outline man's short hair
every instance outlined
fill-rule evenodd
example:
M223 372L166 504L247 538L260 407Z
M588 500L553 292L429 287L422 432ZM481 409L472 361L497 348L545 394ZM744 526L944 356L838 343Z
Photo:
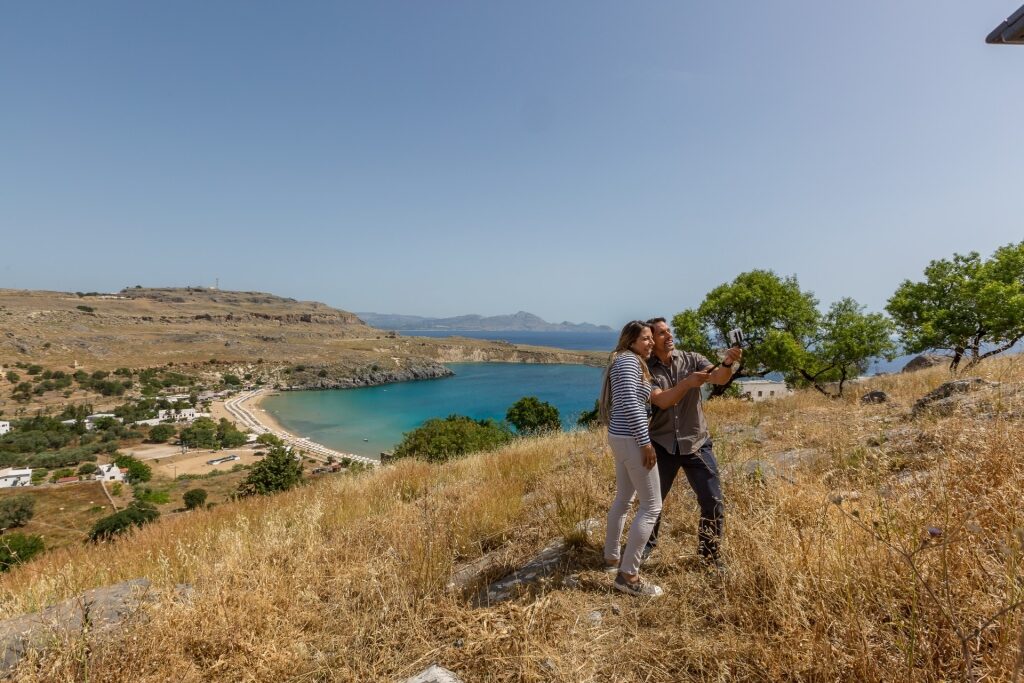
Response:
M667 325L667 320L663 317L656 317L647 320L646 322L648 326L652 326L658 323L666 323Z

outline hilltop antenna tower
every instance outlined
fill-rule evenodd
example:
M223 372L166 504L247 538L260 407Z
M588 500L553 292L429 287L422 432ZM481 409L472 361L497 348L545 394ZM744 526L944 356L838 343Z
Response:
M217 290L219 290L219 277L217 278L215 278L215 285L214 289Z

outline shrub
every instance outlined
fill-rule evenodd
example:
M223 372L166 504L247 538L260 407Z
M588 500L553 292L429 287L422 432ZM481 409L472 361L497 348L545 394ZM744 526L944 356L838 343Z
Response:
M158 518L160 514L152 504L140 501L133 501L127 508L97 520L89 534L89 541L98 542L108 540L129 530L133 527L140 527Z
M32 534L12 533L0 537L0 572L8 571L13 566L26 562L44 550L44 543L41 536Z
M512 440L512 434L506 426L493 420L474 420L466 416L452 414L443 420L438 418L430 419L416 429L404 435L402 441L394 451L394 458L419 457L431 462L440 462L477 451L495 448Z
M88 313L92 313L94 310L94 308L90 306L84 305L80 305L76 306L76 308L81 311Z
M584 427L591 427L597 425L599 422L600 417L599 412L599 400L595 399L594 409L582 412L577 421L577 426Z
M0 528L10 528L23 526L33 517L34 513L35 500L33 496L28 494L19 494L1 499L0 500Z
M50 473L50 482L57 482L60 478L75 476L75 470L68 468L62 468L55 470Z
M185 493L183 499L186 509L191 510L204 505L208 496L207 490L200 488L190 490Z

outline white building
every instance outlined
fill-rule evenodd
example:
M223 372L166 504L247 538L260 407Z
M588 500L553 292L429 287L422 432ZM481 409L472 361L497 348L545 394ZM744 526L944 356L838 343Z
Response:
M7 434L10 430L10 422L6 421L0 421L0 435Z
M95 479L103 481L107 481L124 482L124 474L119 467L112 463L108 464L100 465L95 475Z
M91 425L95 422L101 419L109 418L119 423L123 423L123 419L119 417L112 413L99 413L90 415L85 418L87 425Z
M68 419L66 420L62 420L61 424L69 426L74 426L78 420L72 419ZM92 430L94 426L92 422L88 421L84 421L83 423L86 430Z
M0 488L19 487L27 486L31 485L32 470L28 468L5 468L0 470Z
M196 419L197 413L195 408L183 408L179 409L162 409L158 411L158 418L161 420L173 419L177 421L186 421L190 422Z
M786 386L785 382L772 380L750 380L738 383L741 396L755 402L758 402L789 395L793 392Z

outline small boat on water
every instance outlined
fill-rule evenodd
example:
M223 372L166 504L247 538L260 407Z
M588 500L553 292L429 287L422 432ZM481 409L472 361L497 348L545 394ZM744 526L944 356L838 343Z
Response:
M364 442L368 442L369 440L369 439L364 437L363 440Z

